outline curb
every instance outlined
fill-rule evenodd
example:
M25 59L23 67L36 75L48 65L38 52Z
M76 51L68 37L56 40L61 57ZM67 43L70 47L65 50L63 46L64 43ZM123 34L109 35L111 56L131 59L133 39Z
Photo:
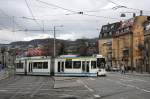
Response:
M124 75L128 75L141 76L150 77L150 74L136 74L132 73L134 74L130 73L132 74L127 73Z
M145 73L142 74L138 73L140 74L136 73L126 73L123 75L128 75L141 76L150 77L150 74L143 74ZM108 74L121 74L118 72L108 72Z
M2 77L0 80L3 80L9 77L9 75Z
M65 77L61 76L63 77L57 76L53 78L55 79L53 80L58 81L64 81L78 79L75 77ZM56 79L58 78L63 78L61 79Z

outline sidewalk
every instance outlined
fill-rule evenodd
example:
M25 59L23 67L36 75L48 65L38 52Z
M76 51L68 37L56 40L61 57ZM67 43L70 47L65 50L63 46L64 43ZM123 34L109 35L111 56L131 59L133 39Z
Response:
M6 70L1 70L0 73L0 80L2 80L8 77L9 77L9 72Z
M132 72L126 72L125 75L129 75L140 76L150 77L150 74L145 72L141 73L139 73L134 71ZM112 73L112 74L115 73L113 74L119 73L120 75L120 72L109 72L107 72L111 74Z
M6 68L0 71L0 80L6 79L7 78L11 76L14 76L14 71L15 70Z
M124 73L127 75L132 75L139 76L143 76L150 77L150 74L145 72L141 73L135 72L135 70L132 74L132 72Z

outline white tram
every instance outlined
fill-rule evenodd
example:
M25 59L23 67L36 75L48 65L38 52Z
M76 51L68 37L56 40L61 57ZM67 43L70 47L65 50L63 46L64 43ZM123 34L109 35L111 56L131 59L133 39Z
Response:
M39 56L41 57L31 57L17 58L15 62L16 64L16 68L15 66L16 72L16 74L20 74L31 75L50 75L51 67L50 69L51 62L51 58L49 57Z
M104 68L105 60L102 56L97 57L97 56L93 57L66 57L68 58L64 57L59 57L55 59L55 65L54 70L55 76L97 76L98 71L100 68Z

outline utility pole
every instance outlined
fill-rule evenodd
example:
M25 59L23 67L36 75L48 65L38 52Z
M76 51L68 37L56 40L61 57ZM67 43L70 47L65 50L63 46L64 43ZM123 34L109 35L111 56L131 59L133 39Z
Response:
M56 27L54 25L54 59L56 55L56 38L55 29Z
M54 32L53 30L54 34L54 59L56 56L56 27L63 27L63 25L59 25L61 26L54 26Z
M53 51L54 49L53 54L54 54L52 59L51 66L52 66L51 69L51 75L54 76L54 67L55 63L56 51L56 27L63 27L63 25L59 25L61 26L55 26L53 27L54 39L54 47Z

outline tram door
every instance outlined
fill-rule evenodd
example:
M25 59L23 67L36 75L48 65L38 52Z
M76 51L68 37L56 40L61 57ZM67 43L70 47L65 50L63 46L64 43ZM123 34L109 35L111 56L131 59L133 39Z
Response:
M28 72L28 73L32 73L32 63L29 63Z
M58 72L64 72L64 62L58 62Z
M88 73L89 71L89 61L82 61L82 72Z

